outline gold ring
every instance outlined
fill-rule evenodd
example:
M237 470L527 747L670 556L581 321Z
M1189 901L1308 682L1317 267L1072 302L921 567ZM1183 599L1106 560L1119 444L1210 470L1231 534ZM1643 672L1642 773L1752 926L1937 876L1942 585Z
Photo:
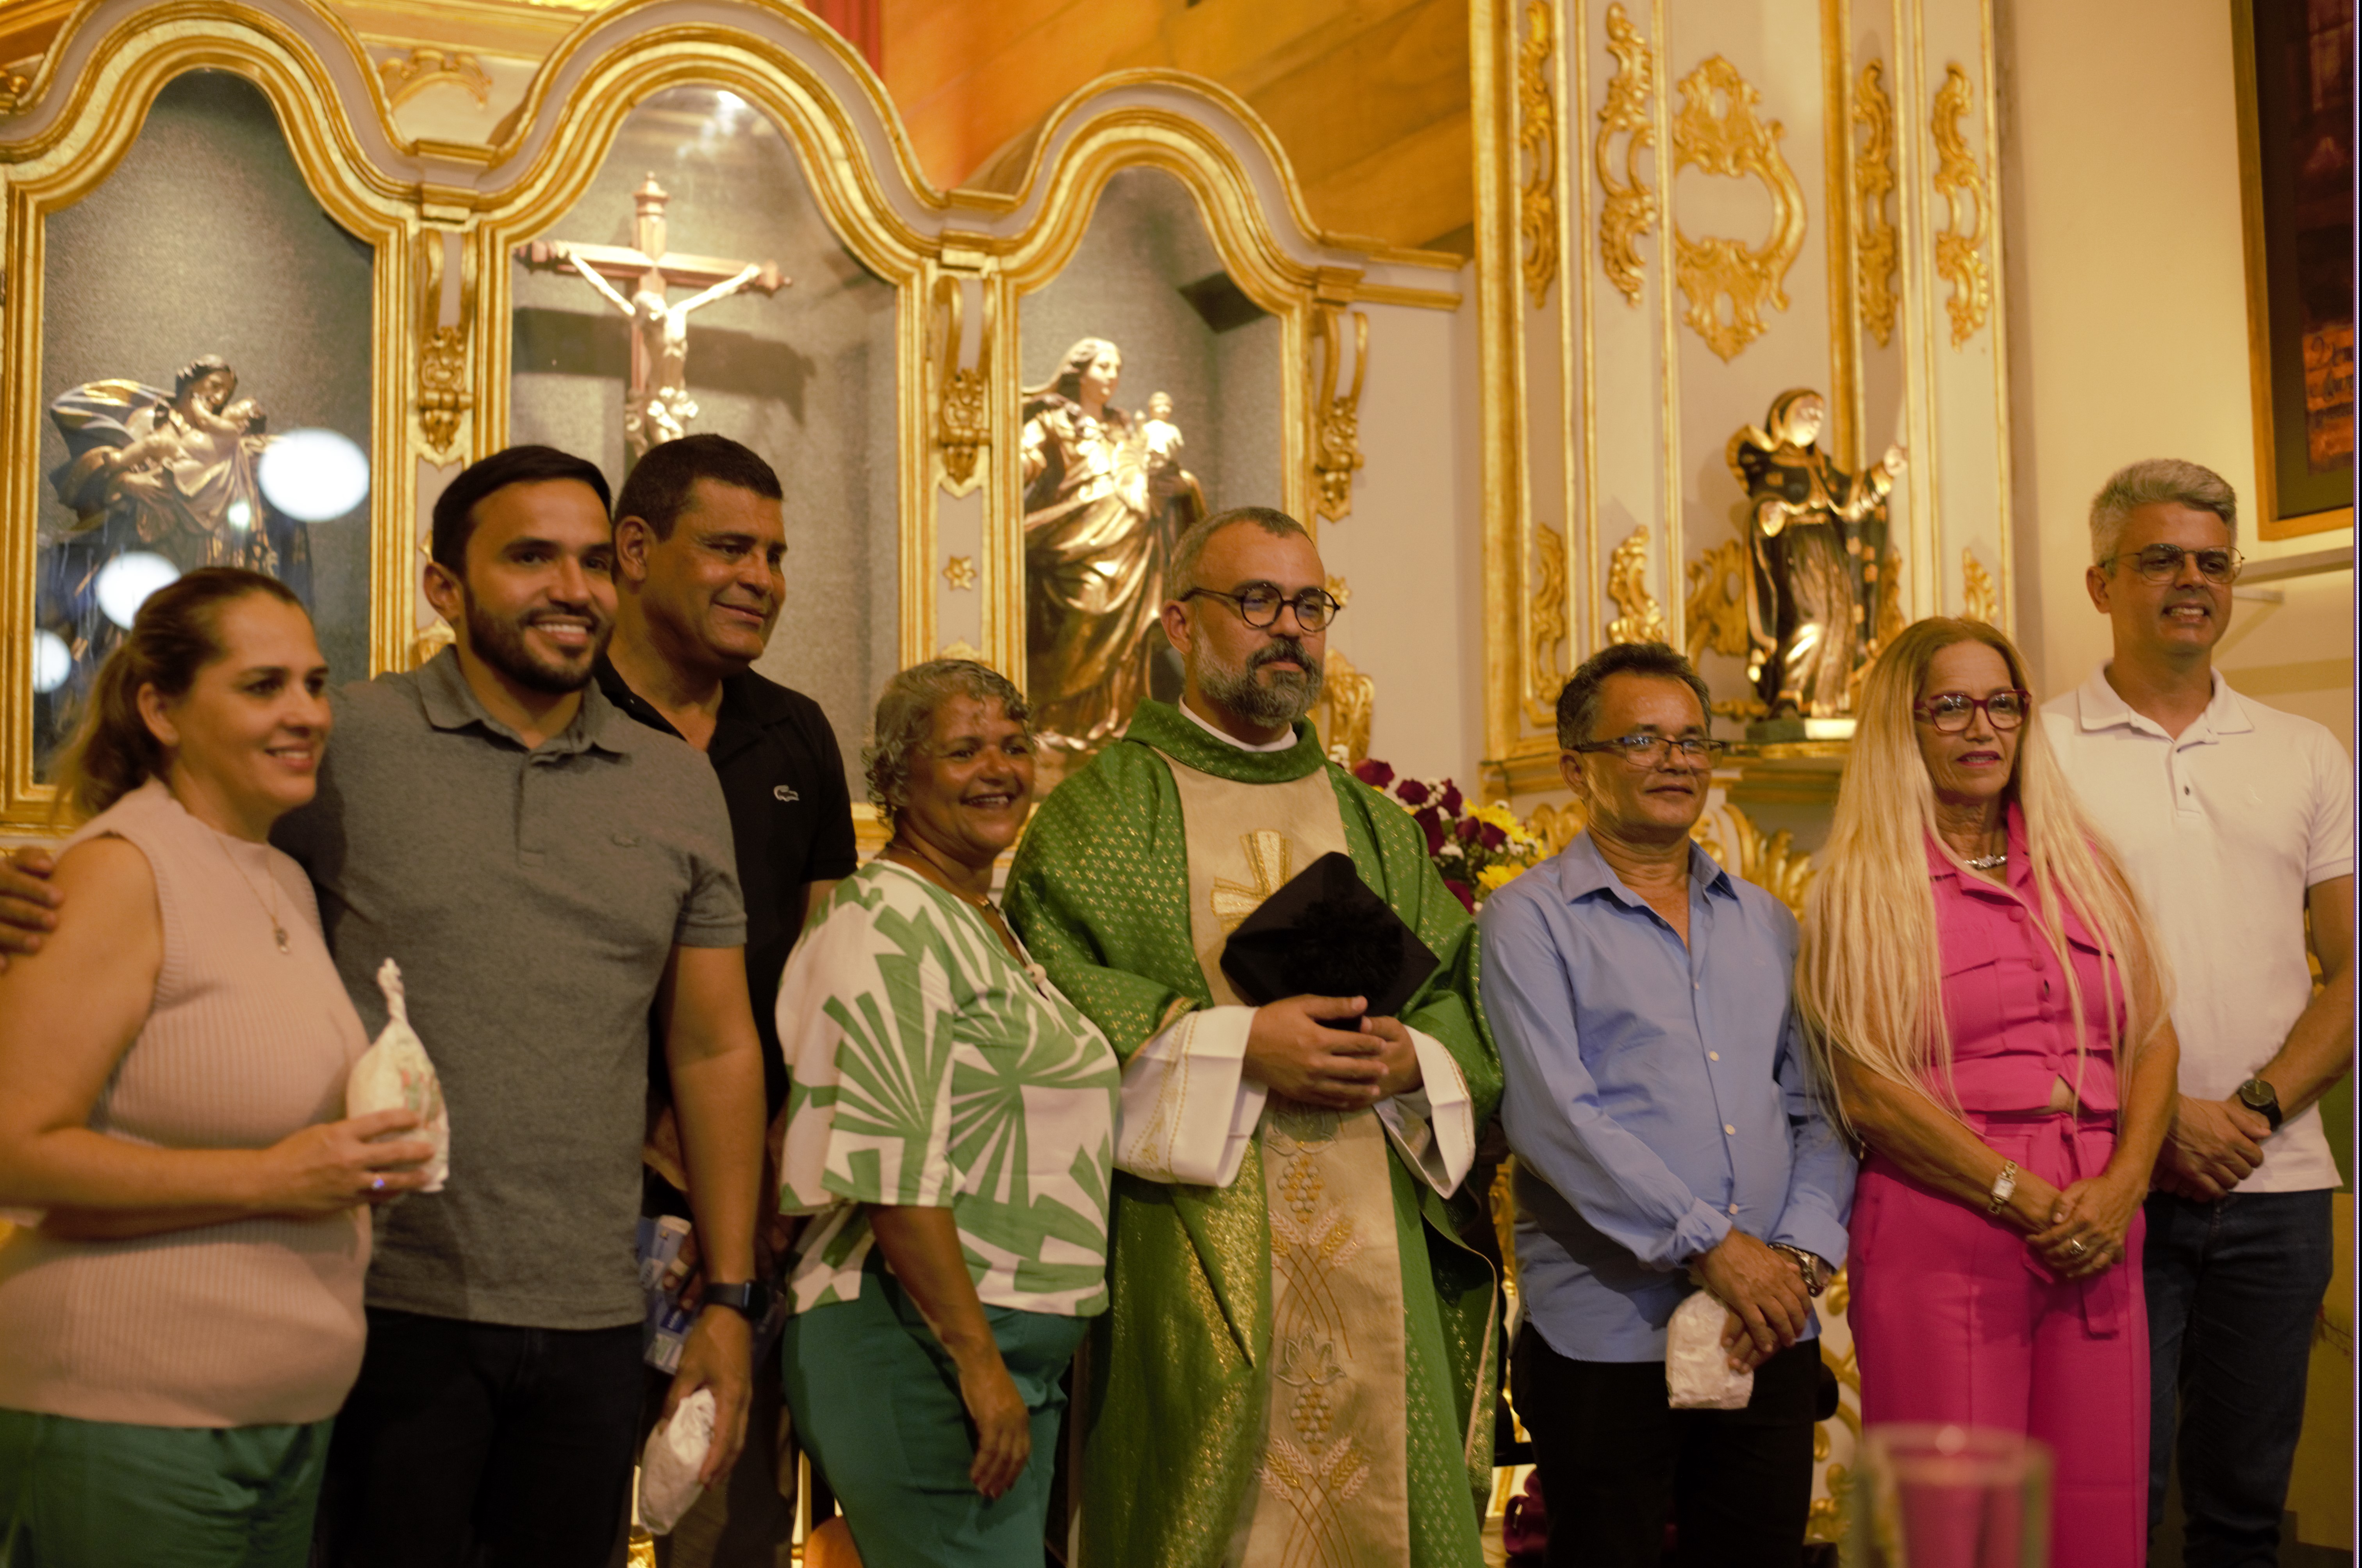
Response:
M2085 1244L2079 1238L2070 1239L2070 1247L2074 1255L2081 1256L2084 1255L2086 1251Z

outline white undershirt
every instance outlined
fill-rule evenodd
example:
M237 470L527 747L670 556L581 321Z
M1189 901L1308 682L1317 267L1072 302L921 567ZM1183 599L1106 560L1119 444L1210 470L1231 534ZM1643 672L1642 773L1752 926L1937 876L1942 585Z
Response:
M1235 749L1254 753L1273 753L1293 749L1298 742L1292 727L1279 739L1271 742L1259 744L1243 741L1220 729L1200 716L1184 701L1176 705L1183 715L1206 732Z

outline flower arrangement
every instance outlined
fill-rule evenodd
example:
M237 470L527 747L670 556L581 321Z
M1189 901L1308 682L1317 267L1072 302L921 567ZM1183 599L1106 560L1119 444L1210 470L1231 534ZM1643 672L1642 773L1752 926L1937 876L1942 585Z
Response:
M1355 777L1399 803L1424 832L1429 853L1448 887L1473 914L1483 899L1543 858L1544 845L1506 805L1470 803L1451 779L1431 782L1396 774L1389 764L1371 758L1352 767Z

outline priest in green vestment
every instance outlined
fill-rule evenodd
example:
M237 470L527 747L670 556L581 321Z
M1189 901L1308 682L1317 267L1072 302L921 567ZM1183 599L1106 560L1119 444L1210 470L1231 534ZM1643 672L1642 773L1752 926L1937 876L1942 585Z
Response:
M1497 1053L1479 1011L1474 928L1428 859L1423 834L1406 812L1323 758L1310 723L1333 599L1310 536L1284 512L1244 508L1199 522L1176 544L1163 624L1187 673L1181 704L1142 703L1125 734L1051 795L1026 832L1009 881L1008 915L1058 987L1099 1025L1125 1062L1109 1259L1110 1300L1081 1362L1078 1563L1086 1568L1479 1568L1500 1352L1496 1283L1488 1262L1457 1237L1480 1195L1461 1190L1502 1085ZM1328 852L1343 852L1440 961L1395 1019L1363 1016L1354 999L1296 997L1252 1007L1234 992L1218 963L1229 932L1291 877Z

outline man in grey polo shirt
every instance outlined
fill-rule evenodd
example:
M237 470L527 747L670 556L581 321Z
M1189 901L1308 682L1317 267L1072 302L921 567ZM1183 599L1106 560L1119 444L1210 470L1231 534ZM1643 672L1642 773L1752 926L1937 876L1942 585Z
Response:
M369 1282L370 1348L335 1436L322 1530L331 1563L510 1563L603 1565L624 1518L635 1431L643 1303L634 1254L651 1006L661 1019L711 1285L671 1396L712 1386L723 1416L707 1474L723 1473L740 1443L749 1379L747 1289L761 1154L764 1074L743 970L744 922L727 816L712 771L696 751L620 714L589 682L615 606L605 482L592 466L546 447L508 450L467 469L436 503L428 593L458 642L420 670L344 687L315 803L284 820L279 842L311 872L338 967L372 1031L384 1020L373 975L388 955L403 967L410 1017L438 1065L453 1126L449 1188L384 1211Z

